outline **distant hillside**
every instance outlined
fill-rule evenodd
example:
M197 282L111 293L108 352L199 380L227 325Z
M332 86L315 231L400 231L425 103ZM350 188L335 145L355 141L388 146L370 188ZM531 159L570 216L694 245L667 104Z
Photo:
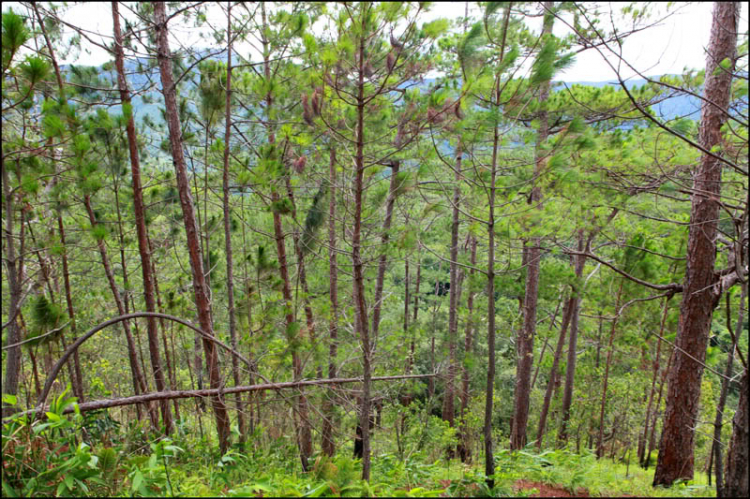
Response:
M687 117L694 120L698 120L700 116L700 99L690 96L683 95L670 98L652 107L657 116L666 120L670 120L679 117ZM558 89L562 88L566 85L570 86L575 84L599 88L607 86L619 87L619 82L615 80L593 82L589 81L565 82L554 82L558 85ZM632 79L625 82L627 89L637 86L641 86L646 83L646 79ZM660 76L653 76L652 79L658 79Z
M157 98L154 103L144 102L142 97L136 96L133 101L136 118L140 121L146 116L156 123L161 123L162 119L157 94L160 87L160 80L157 67L150 69L150 74L138 73L139 60L127 60L126 65L129 84L132 90L141 90L155 83L150 95ZM651 108L662 119L669 120L679 117L686 117L696 120L700 117L700 99L689 96L684 95L669 98ZM563 89L565 85L570 86L575 84L599 88L607 86L618 87L619 83L615 80L601 81L552 82L556 91ZM643 79L632 79L625 82L628 88L644 85L647 81ZM114 79L114 69L103 70L103 66L98 69L102 78ZM419 85L428 86L434 82L435 78L427 78ZM218 60L226 60L226 54L222 53L210 58ZM184 87L190 88L193 84L188 80L184 80ZM149 66L146 60L140 61L142 69ZM62 66L63 70L68 73L72 72L70 66ZM113 106L112 111L119 112L119 106Z

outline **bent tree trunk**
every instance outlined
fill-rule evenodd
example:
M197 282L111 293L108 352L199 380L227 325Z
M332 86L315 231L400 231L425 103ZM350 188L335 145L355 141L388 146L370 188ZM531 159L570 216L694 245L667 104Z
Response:
M719 297L714 289L715 280L716 238L720 205L722 162L714 156L703 154L693 180L693 192L687 255L687 268L676 343L677 348L689 355L677 353L669 377L664 424L653 485L670 485L678 479L692 479L694 462L693 447L703 368L712 316ZM717 2L714 7L712 27L708 50L704 91L706 99L702 105L702 119L700 129L700 144L708 151L720 144L722 127L728 107L736 49L739 12L739 3ZM728 70L718 65L725 59L732 61Z
M139 365L136 345L128 321L123 321L123 327L128 347L128 354L133 381L134 390L136 394L148 392L148 388L142 371ZM119 313L121 316L127 313L126 306L117 286L108 255L103 239L97 239L97 245L104 270ZM91 225L94 228L98 223L91 202L90 195L87 194L84 198L84 204L88 214ZM151 420L152 426L156 428L159 421L149 405L148 410Z
M178 187L179 196L186 232L197 312L201 327L208 335L213 336L213 328L209 296L200 249L199 235L194 210L194 206L187 177L186 166L181 139L181 125L177 106L176 91L172 70L171 54L169 49L166 7L163 2L155 2L154 9L158 50L157 54L164 97L170 144ZM228 449L230 436L229 421L226 406L221 395L211 397L219 436L220 450L222 454ZM203 345L208 368L211 389L218 389L222 384L217 353L213 343L204 338Z

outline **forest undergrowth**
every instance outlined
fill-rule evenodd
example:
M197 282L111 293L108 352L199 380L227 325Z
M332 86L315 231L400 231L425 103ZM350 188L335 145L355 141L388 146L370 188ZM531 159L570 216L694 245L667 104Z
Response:
M654 470L639 468L634 448L616 456L599 458L586 448L578 454L571 449L535 451L533 443L520 451L498 450L495 454L495 486L489 489L481 466L483 455L469 463L447 458L446 449L456 446L456 431L435 415L426 416L418 401L400 412L390 411L373 434L373 470L370 482L361 480L361 460L352 457L353 441L343 442L335 457L314 453L312 470L301 473L294 435L284 434L274 439L264 427L258 426L244 445L236 443L223 455L219 454L209 432L196 432L199 416L191 415L177 423L173 438L152 438L147 426L134 421L124 426L106 410L81 413L67 390L52 402L46 421L30 421L26 415L2 424L3 496L120 496L325 497L538 497L554 492L573 497L633 497L715 496L715 489L708 485L706 473L696 472L695 479L668 487L652 487ZM354 426L353 417L342 426ZM72 406L75 412L64 414L64 410Z

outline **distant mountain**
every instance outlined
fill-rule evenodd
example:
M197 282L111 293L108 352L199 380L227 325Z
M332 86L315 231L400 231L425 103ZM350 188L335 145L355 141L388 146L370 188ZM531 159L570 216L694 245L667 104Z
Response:
M684 95L671 97L652 107L653 112L660 118L667 120L683 117L698 120L700 116L700 98ZM126 70L131 90L141 90L155 83L150 93L152 97L156 97L154 91L158 92L160 88L160 79L157 67L153 67L146 73L138 72L139 68L148 68L148 60L139 60L126 60ZM151 120L159 124L162 120L158 96L153 102L144 102L141 96L136 96L133 100L134 109L137 119L142 120L147 114ZM567 86L580 85L600 88L608 86L619 87L619 83L615 80L601 81L553 82L553 91L559 91ZM115 78L114 69L99 67L99 75L111 79ZM646 79L632 79L625 82L628 88L645 85ZM425 88L435 82L436 78L426 78L418 85ZM209 57L215 60L227 60L224 52ZM71 67L66 65L61 68L67 72L71 72ZM115 112L119 111L119 105L110 109ZM192 83L186 79L186 86L191 87ZM654 75L654 79L659 77Z
M666 120L684 117L695 120L699 120L701 99L687 95L671 97L660 103L652 107L653 112L659 117ZM608 86L617 87L621 86L617 80L595 82L589 81L565 82L552 82L557 84L556 89L562 89L565 85L570 86L574 84L599 88ZM632 79L625 82L626 87L630 89L637 86L642 86L646 83L646 79ZM658 79L660 76L653 76L652 79Z

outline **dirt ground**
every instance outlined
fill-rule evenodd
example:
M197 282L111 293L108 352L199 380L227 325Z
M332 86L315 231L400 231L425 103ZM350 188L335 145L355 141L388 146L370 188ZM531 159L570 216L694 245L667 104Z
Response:
M589 492L582 488L579 488L576 492L576 494L572 494L563 488L562 487L552 486L539 482L533 482L525 480L518 480L514 486L514 490L516 491L532 489L537 489L539 492L530 497L590 497Z

